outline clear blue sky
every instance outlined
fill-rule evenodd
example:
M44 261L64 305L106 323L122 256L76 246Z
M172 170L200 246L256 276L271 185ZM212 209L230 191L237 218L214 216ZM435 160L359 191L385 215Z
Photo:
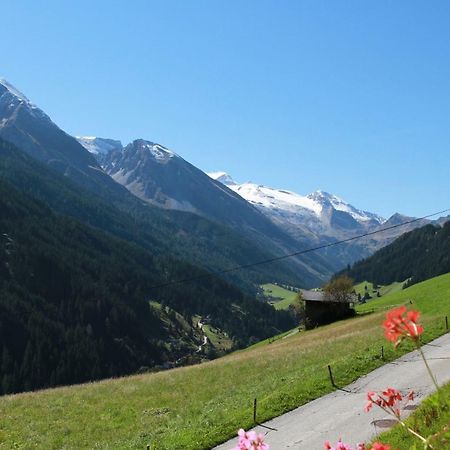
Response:
M411 215L421 215L450 206L450 3L446 1L354 1L250 0L76 1L4 0L1 7L0 31L1 53L0 73L49 114L55 122L71 134L94 135L120 139L125 143L140 137L162 143L205 171L225 170L238 181L252 181L305 194L319 188L337 194L356 206L388 216L396 211Z

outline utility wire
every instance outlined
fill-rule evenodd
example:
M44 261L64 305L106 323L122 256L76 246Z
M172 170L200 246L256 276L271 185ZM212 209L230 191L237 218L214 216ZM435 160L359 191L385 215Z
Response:
M221 275L236 271L274 262L324 249L359 239L377 234L394 229L426 219L443 213L450 212L450 208L444 210L397 224L370 232L359 235L341 240L306 249L283 255L243 265L235 266L230 268L207 273L194 277L171 281L169 282L153 286L149 289L154 289L166 287L173 285L186 283L212 276Z

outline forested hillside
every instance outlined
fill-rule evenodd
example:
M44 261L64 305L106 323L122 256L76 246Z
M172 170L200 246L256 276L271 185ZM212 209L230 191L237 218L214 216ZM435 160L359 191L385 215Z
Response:
M159 317L149 304L149 300L155 300L180 312L189 320L193 314L209 315L215 326L226 331L237 345L244 345L254 338L263 338L292 325L290 316L275 311L269 306L247 297L242 292L216 277L199 278L195 283L180 284L158 289L151 288L172 278L183 278L204 275L202 270L167 256L156 256L135 245L85 225L74 219L54 212L51 208L12 187L9 183L0 180L0 341L1 393L15 392L60 384L67 384L131 373L144 366L148 367L180 357L180 349L167 345L170 336Z
M446 273L450 272L450 222L446 222L442 226L428 225L404 234L391 244L381 249L370 257L356 263L348 270L344 272L357 282L366 280L378 284L384 285L407 280L407 286Z
M118 237L134 243L156 254L170 254L209 270L219 270L254 261L268 259L274 254L263 250L225 226L201 218L195 215L174 211L166 211L146 205L119 185L119 189L124 191L124 196L112 196L111 192L90 192L57 172L33 159L23 152L0 138L0 178L8 181L21 191L26 193L48 205L54 210L77 219L88 225L101 229ZM245 270L228 274L226 279L250 293L254 292L254 285L267 280L279 280L294 284L302 284L301 280L311 282L314 278L299 276L289 267L289 263L282 262L259 266Z

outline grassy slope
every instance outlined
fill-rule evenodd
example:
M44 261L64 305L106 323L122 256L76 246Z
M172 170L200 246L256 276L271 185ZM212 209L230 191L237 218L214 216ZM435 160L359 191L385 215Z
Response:
M407 425L427 438L430 436L435 435L431 442L435 449L446 449L450 448L450 430L443 432L444 427L450 425L450 382L441 389L441 394L442 398L440 407L437 394L434 394L426 399L420 406L407 420ZM418 449L422 448L420 441L402 428L402 426L398 425L390 430L380 435L377 439L377 441L391 444L393 449L404 450L410 450L415 443Z
M403 282L395 282L391 284L386 286L381 286L378 290L382 296L402 290ZM365 287L367 284L369 294L374 298L376 298L376 293L373 292L373 283L365 281L353 286L357 294L359 293L363 296L365 292Z
M274 308L278 310L284 309L287 310L289 306L295 298L297 294L296 293L283 288L274 284L266 284L262 286L265 296L270 299L271 297L275 300L269 300L269 303L273 304Z
M392 361L401 353L386 345L380 327L384 313L380 312L344 321L255 347L248 351L238 352L208 363L154 374L142 375L84 385L0 398L0 449L20 448L113 449L143 449L148 442L160 449L206 449L234 435L239 427L249 427L252 422L252 401L258 397L258 417L261 421L278 415L331 391L326 365L332 364L337 384L344 385L383 364L379 348L385 344L385 358ZM450 312L450 273L364 305L360 309L384 308L388 304L404 303L412 299L416 307L424 312L425 341L444 333L444 315ZM407 351L408 347L404 346L401 351Z
M445 274L427 281L414 285L408 289L396 291L384 297L370 301L365 304L358 306L358 312L364 312L385 309L391 306L410 300L413 302L414 307L419 309L424 313L431 314L435 313L450 314L450 300L448 297L450 293L449 287L450 283L450 274Z
M208 338L211 343L218 352L226 352L231 350L233 346L233 341L229 338L227 334L217 329L210 325L203 325L203 332Z

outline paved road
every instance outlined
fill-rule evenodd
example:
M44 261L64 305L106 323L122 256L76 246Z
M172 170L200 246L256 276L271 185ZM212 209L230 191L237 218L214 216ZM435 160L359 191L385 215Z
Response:
M405 355L395 361L377 369L342 389L324 396L264 424L278 431L268 431L260 426L255 428L256 432L267 433L266 440L272 450L323 450L326 439L334 443L340 438L353 445L359 442L366 442L392 425L391 417L375 406L368 414L363 411L366 401L366 393L370 390L378 392L387 387L393 387L405 393L413 389L417 398L402 411L402 416L406 417L424 397L433 392L433 384L417 351ZM440 386L450 380L450 334L449 333L422 347ZM237 438L217 447L216 450L231 450L236 444Z

